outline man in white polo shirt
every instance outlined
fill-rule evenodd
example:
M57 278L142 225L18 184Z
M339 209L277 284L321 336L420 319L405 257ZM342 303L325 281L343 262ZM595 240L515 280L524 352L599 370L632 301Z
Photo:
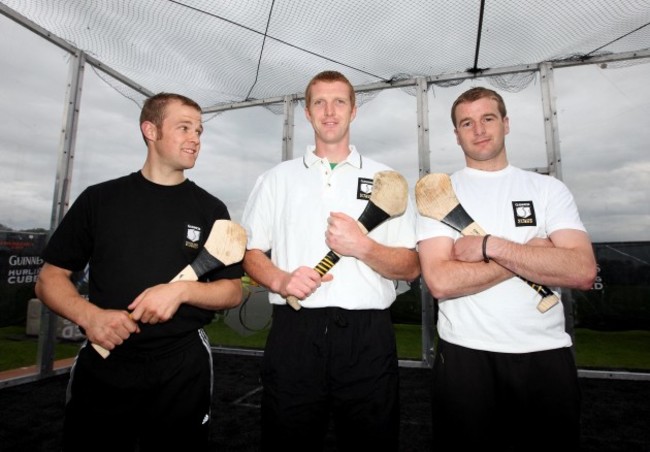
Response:
M262 363L262 450L322 451L330 417L334 422L339 450L397 451L399 427L398 365L395 339L389 309L396 296L393 280L413 280L419 276L419 265L415 245L415 212L410 200L405 214L387 220L366 235L358 226L357 220L367 204L375 173L391 168L361 155L349 142L350 125L356 114L355 93L349 81L339 72L325 71L314 77L306 88L305 113L315 132L315 143L302 157L281 163L260 176L247 202L242 221L248 232L248 248L244 260L244 268L251 277L269 290L269 298L274 307L273 320ZM331 250L342 257L323 278L313 267ZM300 300L303 309L295 310L285 303L290 295Z

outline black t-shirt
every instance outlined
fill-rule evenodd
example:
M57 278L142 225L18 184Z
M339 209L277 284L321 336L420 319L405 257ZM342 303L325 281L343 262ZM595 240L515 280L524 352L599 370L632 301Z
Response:
M89 262L89 300L102 308L124 309L146 288L169 281L194 260L203 246L216 219L231 219L224 203L189 180L174 186L157 185L147 180L139 172L88 187L73 204L52 236L43 253L43 259L48 263L73 271L83 270ZM183 304L170 321L155 325L141 324L141 333L132 335L120 348L149 348L163 346L175 338L197 329L212 321L215 312ZM240 278L243 274L242 264L235 264L207 274L200 280L210 280Z

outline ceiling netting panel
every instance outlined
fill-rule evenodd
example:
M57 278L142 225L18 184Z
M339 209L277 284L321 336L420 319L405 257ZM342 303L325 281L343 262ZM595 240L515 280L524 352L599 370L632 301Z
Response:
M267 0L228 1L200 0L166 1L158 0L3 0L3 4L57 36L70 43L151 92L172 91L188 95L207 107L302 93L309 79L319 71L329 69L343 71L356 86L415 77L470 72L479 74L484 70L642 50L650 48L650 0L532 0L515 2L511 0L485 0L483 11L479 1L417 0L331 0L327 1ZM495 76L490 82L510 92L521 90L535 78L534 71ZM107 75L104 79L125 95L139 101L144 98ZM281 105L276 104L272 111L281 112ZM362 102L373 96L369 94L360 98ZM454 85L454 80L439 84Z

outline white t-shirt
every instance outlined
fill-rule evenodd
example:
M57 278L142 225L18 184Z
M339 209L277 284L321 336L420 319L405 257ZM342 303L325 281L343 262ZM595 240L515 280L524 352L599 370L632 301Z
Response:
M542 314L536 308L541 296L519 278L513 277L482 292L462 297L439 300L438 332L441 338L451 343L474 349L508 353L525 353L571 346L571 339L565 330L565 320L562 306L558 305ZM523 244L536 237L546 238L555 231L565 229L585 230L573 198L567 187L559 179L509 166L500 171L489 172L465 168L451 175L453 189L464 209L487 233ZM451 228L435 220L418 215L417 226L418 241L440 236L456 239L461 235Z
M275 265L287 271L292 271L301 266L315 267L330 250L325 243L325 233L330 212L342 212L357 220L368 203L369 188L376 172L392 169L387 166L362 156L351 145L349 157L332 170L327 159L321 159L314 154L314 147L310 146L303 157L280 163L260 176L248 199L242 218L242 224L247 231L249 249L272 250L271 257ZM396 294L393 281L384 278L362 262L352 257L342 257L328 272L335 277L331 282L323 283L316 292L300 303L304 308L341 307L347 309L386 309L395 300ZM370 232L369 236L379 243L390 246L414 249L416 245L414 204L409 196L407 211L402 215L386 220ZM269 292L269 299L272 304L285 304L285 299L278 294Z

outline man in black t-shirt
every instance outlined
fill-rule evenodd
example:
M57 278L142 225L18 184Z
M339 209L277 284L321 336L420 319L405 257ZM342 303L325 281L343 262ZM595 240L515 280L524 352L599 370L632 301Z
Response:
M64 450L189 450L205 450L208 443L212 381L212 360L208 338L202 328L213 319L215 310L233 308L241 302L241 278L243 271L239 263L210 272L198 281L169 281L196 258L203 246L215 220L231 218L224 203L186 178L185 171L194 167L200 148L200 137L203 130L200 107L192 100L178 94L160 93L145 101L140 117L141 131L147 147L146 161L140 171L86 188L71 207L52 236L43 254L44 264L36 284L36 295L53 311L79 325L88 337L72 368L67 396L64 426ZM72 273L84 269L89 267L88 299L81 296L70 279ZM90 341L111 352L105 360L89 346Z

